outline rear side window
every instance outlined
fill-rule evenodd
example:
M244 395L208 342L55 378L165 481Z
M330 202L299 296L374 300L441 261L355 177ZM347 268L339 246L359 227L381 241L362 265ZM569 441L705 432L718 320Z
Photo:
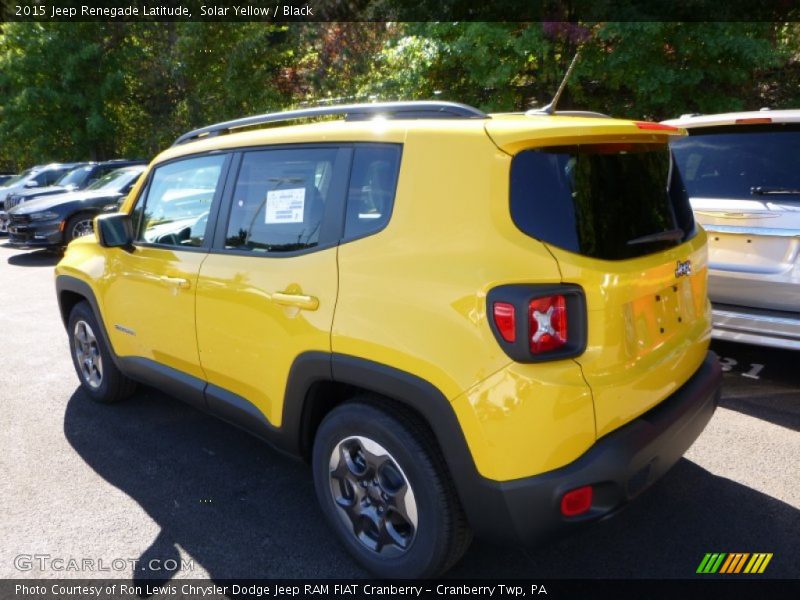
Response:
M682 243L694 233L694 221L687 197L676 171L671 168L670 152L664 144L597 144L593 145L556 147L522 151L512 160L510 201L511 215L516 225L527 235L566 250L590 257L608 260L620 260L649 254Z
M360 145L355 147L347 201L347 211L345 225L345 239L351 239L371 234L383 228L389 220L393 207L401 156L400 146L392 145Z
M335 193L334 179L343 176L345 159L342 149L335 147L315 148L281 149L247 152L243 157L233 196L225 240L225 248L265 253L283 253L308 249L319 245L327 203Z
M689 196L704 198L774 200L800 202L800 127L792 124L775 127L754 126L716 127L690 131L690 137L677 140L671 144L677 167L680 171Z

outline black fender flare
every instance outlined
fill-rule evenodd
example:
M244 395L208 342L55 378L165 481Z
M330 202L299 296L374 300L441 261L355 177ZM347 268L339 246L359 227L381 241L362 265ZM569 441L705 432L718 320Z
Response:
M293 364L287 383L282 426L282 440L294 445L285 449L294 454L300 454L306 422L304 418L307 393L316 382L327 381L350 385L382 395L410 408L422 417L435 436L468 519L477 535L486 536L485 526L491 527L499 522L486 518L486 514L494 514L501 519L496 510L499 499L496 493L496 483L481 476L478 471L462 428L451 403L437 387L422 378L401 370L363 358L338 353L310 352L299 356Z
M70 308L64 304L64 292L72 293L82 297L88 302L100 326L100 333L116 367L124 371L109 339L106 326L95 295L90 285L84 281L76 277L68 275L57 275L55 281L56 293L60 312L65 329L68 327Z

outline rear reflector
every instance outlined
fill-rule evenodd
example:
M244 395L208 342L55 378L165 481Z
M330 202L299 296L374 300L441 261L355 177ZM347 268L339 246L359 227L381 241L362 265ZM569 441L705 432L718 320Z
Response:
M676 127L659 123L642 121L636 121L635 124L639 129L647 130L668 131L672 131L676 132L680 130Z
M565 345L568 339L566 300L563 295L554 295L534 299L530 301L528 313L529 323L529 342L530 350L534 355L557 349Z
M493 315L495 324L502 337L506 342L513 343L516 339L515 314L515 309L512 304L504 302L495 302L493 306Z
M772 123L772 119L768 117L760 117L758 118L746 118L736 119L735 122L737 124L759 124Z
M562 497L561 504L561 512L563 516L570 517L577 516L587 512L591 507L593 495L593 490L591 486L586 486L569 491Z

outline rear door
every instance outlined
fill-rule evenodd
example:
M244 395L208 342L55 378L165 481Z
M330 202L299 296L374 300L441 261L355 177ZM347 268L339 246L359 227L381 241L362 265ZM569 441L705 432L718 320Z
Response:
M715 303L799 312L800 269L797 264L800 247L800 126L792 125L712 127L690 130L690 137L675 141L671 146L698 221L709 232L710 294Z
M245 419L280 427L285 386L293 363L301 353L312 351L330 352L330 334L338 288L337 246L343 224L344 199L352 148L336 145L286 146L242 152L234 169L237 175L228 193L217 229L213 251L202 265L197 290L197 331L201 363L208 380L207 398L211 409L234 422Z

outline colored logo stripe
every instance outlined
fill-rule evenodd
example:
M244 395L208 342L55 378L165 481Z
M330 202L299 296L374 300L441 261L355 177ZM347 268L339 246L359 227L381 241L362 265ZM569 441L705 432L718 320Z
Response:
M747 558L751 555L748 553L731 553L723 565L719 572L728 574L735 573L739 573L743 567Z
M773 555L772 553L759 553L754 555L743 572L747 573L763 573L765 570Z
M737 574L741 573L756 574L764 573L767 566L773 557L773 553L706 553L696 571L699 574Z
M716 573L726 555L725 553L707 553L696 572L699 573Z

